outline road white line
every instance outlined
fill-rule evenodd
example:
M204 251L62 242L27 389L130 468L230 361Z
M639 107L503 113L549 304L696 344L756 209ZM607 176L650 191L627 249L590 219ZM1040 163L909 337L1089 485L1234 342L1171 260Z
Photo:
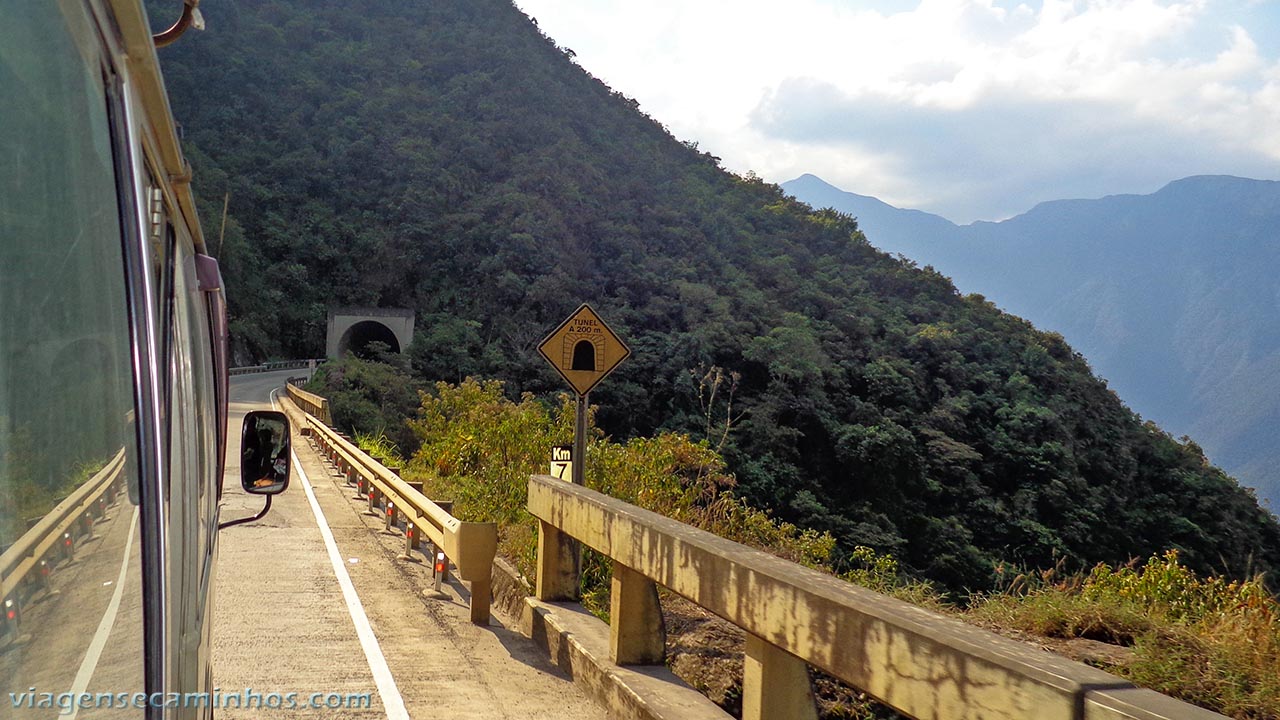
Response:
M117 617L122 598L139 512L135 506L130 524L124 554L112 597L95 633L74 679L69 695L74 698L82 697L95 671ZM69 720L74 720L77 716L79 708L78 703L68 716Z
M389 720L409 720L409 715L376 637L372 629L318 501L295 452L293 458L294 467L312 509L362 647L365 654Z

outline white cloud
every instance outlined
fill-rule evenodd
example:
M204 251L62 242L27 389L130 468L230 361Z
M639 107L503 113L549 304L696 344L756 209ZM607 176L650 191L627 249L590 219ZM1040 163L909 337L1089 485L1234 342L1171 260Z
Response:
M632 98L681 139L696 140L735 171L752 170L776 182L810 171L850 190L879 196L892 203L938 211L959 221L1013 214L1044 198L1149 191L1178 176L1206 171L1270 177L1280 174L1280 66L1274 53L1264 56L1253 36L1275 30L1226 21L1228 14L1257 23L1274 19L1260 11L1238 14L1239 0L1045 0L1038 6L986 0L922 0L905 11L835 0L648 0L516 0L550 36L577 51L579 64Z

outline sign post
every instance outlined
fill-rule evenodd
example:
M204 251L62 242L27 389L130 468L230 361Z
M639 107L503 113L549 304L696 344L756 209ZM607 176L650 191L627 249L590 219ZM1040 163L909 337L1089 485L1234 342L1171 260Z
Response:
M586 465L586 442L588 393L629 355L630 349L585 302L539 344L538 351L566 381L577 395L574 446L557 446L552 449L552 474L563 479L570 479L574 484L583 485ZM541 523L539 533L538 597L545 600L577 599L580 591L581 550L577 541L546 523Z
M585 485L584 477L586 452L586 437L588 394L578 395L576 406L575 421L574 452L575 456L582 458L582 462L574 463L571 467L572 471L571 480L573 484Z

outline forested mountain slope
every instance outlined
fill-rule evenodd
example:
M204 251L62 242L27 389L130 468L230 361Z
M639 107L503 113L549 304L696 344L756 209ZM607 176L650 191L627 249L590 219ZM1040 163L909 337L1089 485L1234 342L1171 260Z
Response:
M1153 194L1048 202L1007 221L957 226L937 216L894 208L870 197L843 192L811 175L782 184L785 190L815 207L831 207L855 215L876 246L936 267L965 291L982 293L1001 307L1029 319L1039 327L1061 331L1129 405L1175 435L1192 435L1213 461L1258 490L1274 512L1280 511L1280 446L1274 440L1280 425L1280 182L1221 176L1181 178Z
M597 82L506 0L450 0L409 4L384 0L227 2L202 6L210 29L161 52L162 63L195 170L204 219L216 239L222 198L230 192L231 219L220 255L229 288L237 357L311 356L322 350L327 305L376 304L415 308L419 338L410 352L416 374L453 381L472 373L505 379L511 391L555 392L562 386L535 353L534 344L577 305L588 300L630 344L634 355L592 395L603 428L619 437L670 428L705 435L708 423L696 381L715 365L738 375L726 454L744 495L788 518L833 532L846 551L859 543L894 552L912 569L956 587L985 587L998 560L1045 566L1064 556L1076 563L1125 559L1178 545L1192 564L1242 573L1249 561L1280 566L1280 528L1232 479L1127 410L1059 336L1042 333L977 297L962 297L946 278L890 258L870 246L849 216L811 211L773 186L723 172L714 158L674 139L631 101ZM713 426L728 413L723 386L710 410Z

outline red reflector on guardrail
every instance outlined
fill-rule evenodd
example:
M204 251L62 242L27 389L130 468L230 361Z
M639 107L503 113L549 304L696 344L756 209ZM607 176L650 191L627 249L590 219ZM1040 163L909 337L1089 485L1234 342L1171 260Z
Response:
M445 570L447 561L444 553L442 552L437 554L434 570L436 574L442 574Z

